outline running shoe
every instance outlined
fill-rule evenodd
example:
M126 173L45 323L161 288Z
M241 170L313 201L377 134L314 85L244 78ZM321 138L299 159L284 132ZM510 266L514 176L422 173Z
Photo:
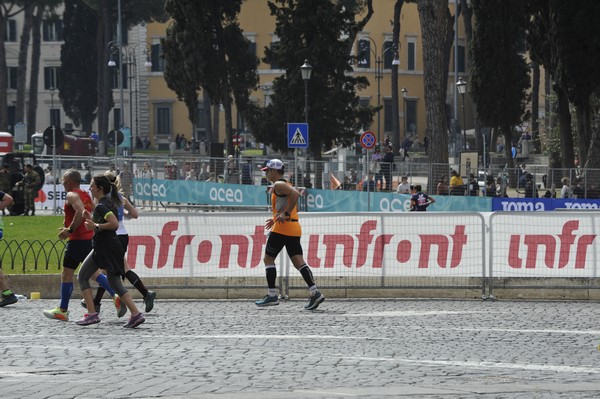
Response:
M278 296L273 296L267 295L260 299L256 301L255 300L255 305L260 307L267 306L274 306L279 305L279 303Z
M83 318L75 322L77 325L86 326L88 325L100 323L100 319L98 313L94 312L95 313L89 314L85 313Z
M125 304L117 294L115 294L113 298L112 298L116 308L118 318L119 318L123 317L126 313L127 312L127 308Z
M101 303L97 304L93 304L95 305L95 311L96 313L100 313ZM87 309L87 305L86 304L85 299L82 299L80 303L83 308Z
M55 319L64 321L68 321L69 319L69 311L67 310L63 311L60 307L56 307L56 308L48 310L44 310L43 312L46 317L51 319Z
M145 312L148 313L153 309L154 305L154 301L156 297L156 293L153 291L149 291L144 299L145 307Z
M143 313L142 314L141 312L134 316L131 316L128 321L125 325L122 326L125 328L135 328L146 321L145 320Z
M6 296L2 296L2 300L0 303L0 307L3 307L18 302L18 299L14 293L12 293Z
M306 310L315 310L325 299L325 297L318 291L316 291L311 297L309 301L305 307Z

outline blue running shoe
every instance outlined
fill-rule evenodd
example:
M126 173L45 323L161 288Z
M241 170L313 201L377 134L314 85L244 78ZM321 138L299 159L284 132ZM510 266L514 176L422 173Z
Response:
M255 300L255 305L260 307L267 306L274 306L279 305L279 303L278 296L273 296L267 295L260 299L256 301Z
M325 299L324 295L323 295L318 291L316 291L311 297L309 301L305 306L306 311L307 310L314 310L318 308L318 307Z

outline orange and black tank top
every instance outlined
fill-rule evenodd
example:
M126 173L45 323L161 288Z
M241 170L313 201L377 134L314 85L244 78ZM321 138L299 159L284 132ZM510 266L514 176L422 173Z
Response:
M94 234L93 230L87 230L84 225L83 220L78 228L73 231L69 236L69 240L91 240ZM94 205L90 195L86 192L80 189L75 189L71 191L78 194L85 208L88 212L92 212ZM75 214L75 210L65 201L64 208L65 215L64 226L69 227L73 221Z
M275 223L272 229L273 232L288 236L299 237L303 234L301 228L298 218L297 203L286 218L284 223ZM271 201L272 200L273 217L275 217L277 213L282 213L287 209L289 209L289 205L290 198L286 195L280 195L276 193L275 188L273 188ZM277 181L282 181L288 184L290 184L286 179L281 179Z

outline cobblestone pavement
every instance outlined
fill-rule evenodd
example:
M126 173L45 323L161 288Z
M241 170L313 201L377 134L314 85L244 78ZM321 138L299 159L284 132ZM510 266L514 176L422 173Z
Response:
M126 318L118 320L109 300L105 300L100 324L81 328L73 323L84 311L75 299L71 303L71 321L63 322L46 319L41 310L57 306L57 300L28 300L0 309L0 398L15 398L373 398L419 397L434 398L600 398L599 304L587 302L565 302L414 300L327 300L314 312L303 311L304 301L292 300L275 307L256 308L252 301L158 301L144 324L134 331L122 328Z

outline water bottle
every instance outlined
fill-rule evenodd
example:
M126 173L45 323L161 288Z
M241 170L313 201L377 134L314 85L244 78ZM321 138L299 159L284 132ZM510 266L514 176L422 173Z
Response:
M15 294L16 298L20 301L22 300L26 300L28 298L24 295L19 294Z

